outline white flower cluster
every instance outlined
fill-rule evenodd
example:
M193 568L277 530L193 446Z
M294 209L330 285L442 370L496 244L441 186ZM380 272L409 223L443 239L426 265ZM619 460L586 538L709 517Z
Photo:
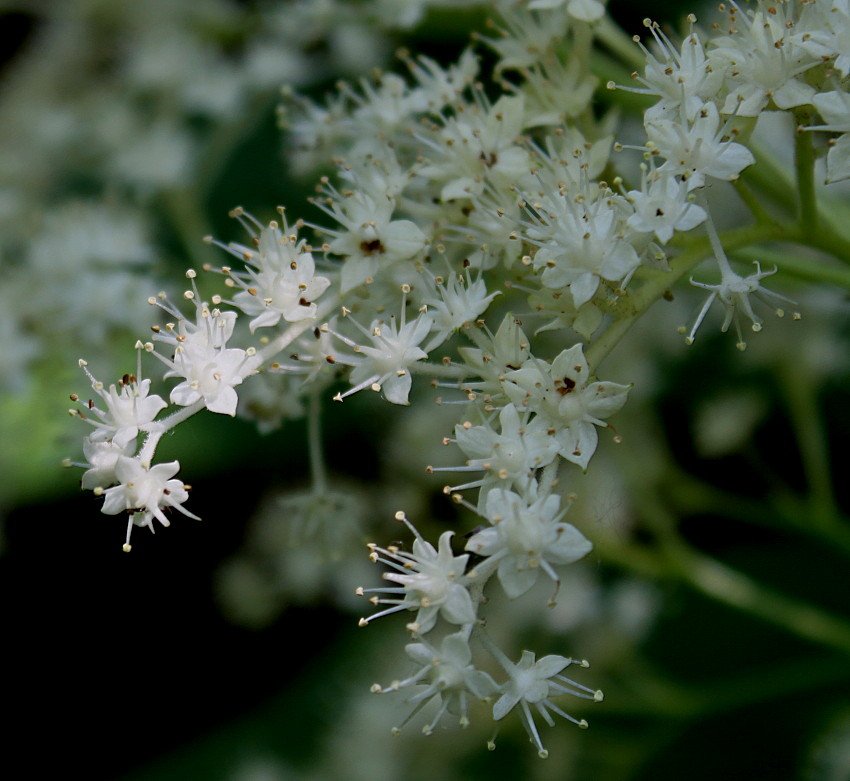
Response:
M407 654L419 667L418 673L385 687L375 684L372 690L380 694L423 684L426 688L412 695L409 701L415 706L406 722L434 699L439 703L436 717L422 728L429 735L447 711L459 717L460 726L468 726L470 699L492 703L492 718L498 722L517 706L520 717L541 758L546 756L530 706L551 726L551 711L585 728L588 722L570 716L549 700L549 696L567 693L598 702L603 699L602 693L557 674L575 662L587 667L589 663L555 655L536 661L533 653L525 650L519 663L514 665L481 629L479 612L485 582L496 570L508 597L520 596L532 586L540 569L557 580L552 564L567 564L584 556L592 546L573 526L560 522L559 497L552 495L529 506L516 494L496 488L488 494L488 504L495 510L488 516L493 526L470 537L466 549L485 558L476 567L468 568L469 553L454 557L451 547L452 531L441 534L437 549L424 540L401 512L396 515L415 535L412 552L370 545L372 560L391 567L383 578L397 585L378 589L358 589L359 594L375 593L369 600L376 605L390 605L367 619L361 619L362 626L379 617L403 610L417 610L416 619L407 625L417 641L407 646ZM475 636L507 675L501 685L474 664L470 641ZM443 636L438 650L423 637L436 627L439 618L457 630Z
M359 589L379 610L361 623L403 611L414 612L407 651L417 672L377 692L423 688L411 697L415 714L431 700L440 701L427 733L449 712L468 724L471 701L485 700L497 722L515 710L541 757L546 755L533 713L551 725L553 713L586 727L550 699L562 693L600 702L602 694L560 674L577 660L559 654L540 658L525 649L516 664L483 631L485 590L493 575L508 599L525 596L543 573L559 591L559 568L588 555L592 543L565 519L576 480L589 467L609 418L624 406L631 386L596 378L618 327L668 291L659 282L684 256L682 234L704 225L709 238L676 278L707 256L715 257L721 275L702 310L687 338L690 342L714 299L727 309L723 330L735 323L742 347L741 316L761 328L750 299L784 300L762 288L763 270L744 278L733 271L710 213L707 188L736 181L757 159L746 143L750 120L764 110L792 110L813 119L802 129L836 134L826 154L829 180L848 178L848 8L846 0L730 6L729 28L706 40L694 27L678 47L653 22L646 22L654 42L635 92L659 98L643 115L644 139L637 146L615 143L614 118L594 111L595 75L590 44L605 32L603 5L595 0L499 2L496 38L480 37L496 56L495 74L479 74L476 55L467 50L447 69L426 58L404 57L409 77L381 73L354 86L343 84L325 106L288 92L283 112L302 171L314 160L334 160L337 178L323 177L312 201L320 222L260 222L238 208L232 212L251 236L247 244L218 244L242 265L215 268L234 295L204 302L189 271L194 317L186 317L164 300L153 298L173 319L138 347L164 364L163 379L177 378L169 401L181 409L157 421L166 404L138 374L107 390L90 376L107 409L88 403L78 415L92 424L83 485L105 496L104 513L129 512L130 525L167 524L170 507L185 513L186 486L174 478L178 463L150 465L161 434L201 409L233 416L255 381L266 422L301 413L304 398L344 400L369 389L394 405L410 405L428 386L442 389L441 403L461 409L450 444L467 459L457 467L428 467L428 471L474 473L471 480L443 488L457 503L485 520L456 555L449 530L432 545L398 512L415 538L412 547L370 545L372 560L386 565L386 587ZM640 181L632 181L613 150L641 152ZM501 682L481 667L476 650L502 669ZM404 19L415 19L427 3L408 3ZM480 83L494 75L500 96ZM312 245L303 235L308 227L319 237ZM463 495L477 488L477 502Z
M95 0L84 3L30 3L9 16L0 99L0 271L0 337L5 345L0 370L0 439L18 438L22 417L31 418L57 379L57 366L63 366L67 384L74 370L67 360L84 346L93 373L108 377L124 360L125 340L146 329L150 313L144 301L153 290L172 289L165 271L175 258L204 254L197 238L210 231L204 214L228 161L262 115L267 117L283 82L303 88L339 75L359 74L384 63L391 48L387 33L399 25L413 23L388 9L340 0L280 0L268 3L235 3L228 0L151 1ZM6 487L0 494L0 514L25 498L28 464L58 459L67 433L60 419L46 418L21 442L23 448L0 456ZM271 425L278 414L256 399L257 419ZM411 11L428 5L417 1Z
M691 30L678 47L650 20L644 21L656 45L654 50L644 49L646 63L643 74L631 74L643 86L619 88L659 98L644 114L650 188L642 187L643 193L628 193L643 217L632 217L632 226L656 224L684 230L708 219L702 207L690 205L688 212L682 211L682 199L704 187L712 178L734 181L756 159L743 142L752 130L752 119L767 111L790 111L799 132L822 131L830 133L827 145L825 182L839 182L850 177L850 62L846 53L850 37L850 5L844 0L787 1L776 3L759 2L744 9L734 2L728 5L728 27L715 24L716 35L705 37L694 27L696 19L690 16ZM763 288L760 281L771 272L762 272L756 260L757 272L744 278L732 269L718 240L712 243L721 279L719 285L694 284L712 291L691 330L681 329L690 343L713 300L720 300L726 311L722 331L735 322L739 350L746 347L741 326L742 319L749 320L753 331L761 331L762 321L753 311L750 296L766 302L782 317L785 298ZM654 220L646 205L651 189L666 196L681 193L671 202L656 201ZM664 243L666 237L656 230L656 236ZM708 234L717 234L709 223Z

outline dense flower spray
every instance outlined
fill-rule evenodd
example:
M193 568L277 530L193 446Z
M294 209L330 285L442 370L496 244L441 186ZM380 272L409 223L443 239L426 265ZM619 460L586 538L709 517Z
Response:
M261 221L237 207L232 214L249 232L248 244L209 241L234 257L237 264L205 269L224 276L224 294L203 297L190 270L185 312L162 295L150 299L168 318L139 349L137 372L107 386L82 367L105 409L91 400L72 412L92 427L84 443L83 487L104 498L103 513L127 515L126 551L132 526L166 525L187 510L188 487L177 478L178 462L153 463L162 435L201 410L232 416L243 411L271 426L285 417L308 414L315 485L299 511L304 527L329 538L328 487L317 444L322 403L373 390L376 403L421 406L439 388L441 406L459 412L443 434L455 466L427 466L428 474L471 473L443 490L478 527L443 531L432 544L398 511L413 545L369 543L369 558L385 567L385 587L359 587L376 609L360 625L403 612L414 673L374 692L404 692L416 713L432 702L438 710L423 731L454 718L463 727L478 719L500 723L515 713L541 758L547 756L536 718L554 726L553 713L586 728L582 707L603 701L602 692L561 674L568 666L588 667L587 661L523 649L516 664L485 630L489 597L497 588L509 600L529 598L539 580L551 586L550 605L557 602L564 569L592 552L594 534L569 522L575 487L594 466L595 455L621 440L609 421L627 404L633 384L606 379L599 366L633 322L703 260L713 262L720 282L692 282L710 293L684 340L690 345L715 300L724 306L723 332L733 324L743 350L742 320L762 330L753 299L778 307L789 300L761 285L771 271L735 271L731 251L768 241L805 242L808 219L817 214L812 178L801 173L800 223L793 227L771 219L740 180L758 159L748 144L754 120L765 111L792 112L801 171L817 138L830 182L850 178L847 40L850 20L844 0L730 5L728 26L706 35L693 17L681 43L647 19L650 41L629 48L596 0L498 0L493 11L496 34L477 37L496 56L495 73L483 73L471 49L449 67L405 54L406 76L387 73L342 86L321 106L288 90L282 111L299 165L334 162L337 174L323 177L312 200L319 222ZM609 100L637 94L647 103L638 125L627 128L592 105L598 86L607 83ZM755 216L755 225L723 233L716 227L714 199L736 188ZM605 80L592 53L596 41L638 67L634 87ZM818 249L838 255L848 244L824 225ZM430 3L406 3L403 18L412 24ZM570 715L554 699L572 695L580 715ZM152 394L156 367L171 389Z

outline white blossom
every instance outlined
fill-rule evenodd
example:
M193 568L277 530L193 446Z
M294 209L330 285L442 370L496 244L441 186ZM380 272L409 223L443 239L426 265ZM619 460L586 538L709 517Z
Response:
M168 405L159 395L149 395L151 379L139 379L134 375L126 374L117 384L112 384L107 388L90 374L85 361L80 360L80 364L91 382L92 388L106 403L106 410L99 409L92 400L83 404L85 412L72 410L72 414L85 420L96 429L91 436L94 441L112 441L119 449L136 440L140 431L147 430L160 411ZM75 401L82 401L75 393L71 398Z
M514 184L529 173L529 153L515 143L524 126L524 99L521 95L511 97L504 96L486 110L477 105L463 106L456 116L447 119L438 134L434 152L427 163L418 169L418 175L441 185L440 200L445 201L470 197L483 193L485 178L498 186Z
M435 285L439 298L429 297L424 300L432 319L432 336L425 348L425 352L430 352L442 343L465 324L473 322L486 311L492 300L499 295L500 291L488 292L485 280L480 276L473 282L467 269L465 276L449 272L448 279L439 284Z
M130 457L134 454L136 442L132 440L121 446L117 445L114 441L97 441L90 435L83 441L83 451L87 462L86 469L81 479L81 487L85 490L93 490L110 486L119 481L115 471L119 456Z
M466 727L470 722L468 713L470 696L480 700L496 694L498 687L489 674L476 668L472 661L472 653L465 633L459 632L445 636L437 649L422 638L406 646L406 653L416 664L418 669L414 674L400 681L393 681L387 688L376 684L371 688L374 693L387 693L399 691L418 685L426 687L406 700L415 706L403 723L394 729L395 733L435 698L439 703L437 714L423 728L423 733L431 734L446 712L457 715L461 726Z
M687 183L667 174L655 176L644 176L642 189L629 191L627 196L634 207L635 213L628 218L627 224L633 231L653 233L663 245L672 238L674 231L687 231L697 226L706 219L706 213L704 209L688 199Z
M172 312L179 317L178 324L168 323L164 329L157 329L155 339L173 346L174 351L172 359L155 353L168 368L164 376L184 378L171 390L170 401L184 407L200 401L212 412L235 416L238 399L235 387L258 370L260 362L255 349L227 348L227 343L233 333L237 314L211 307L205 302L197 301L197 293L188 291L185 297L196 302L196 318L192 323L177 312ZM152 304L158 303L156 299L151 299ZM194 279L194 272L187 275Z
M326 202L318 199L313 202L344 226L342 230L322 228L333 237L328 246L328 251L344 258L341 274L341 292L345 293L365 282L371 282L379 269L411 258L425 246L426 237L419 227L410 220L392 220L395 202L386 198L374 198L362 193L352 193L346 197L332 191L333 197Z
M541 416L530 419L527 413L521 416L514 404L507 404L499 414L499 432L490 424L473 425L467 420L455 427L455 442L468 458L464 467L431 468L431 471L442 471L485 472L483 477L472 482L450 487L452 492L480 486L482 500L486 493L483 488L501 483L505 487L517 486L523 492L533 484L536 471L552 462L557 457L560 446L548 429L548 425Z
M165 528L171 524L164 511L172 507L190 518L201 519L181 506L188 498L188 492L183 482L173 476L179 471L179 463L175 461L152 466L142 463L136 458L118 456L115 465L115 477L119 484L103 491L104 500L102 513L113 515L130 510L126 541L123 550L130 551L130 536L133 525L149 527L154 532L152 519L157 519Z
M252 333L258 328L277 325L280 321L295 322L316 317L317 308L316 301L331 284L329 279L315 274L315 264L312 254L305 249L305 240L299 240L296 233L291 233L285 222L283 231L274 220L255 236L256 250L234 243L228 245L224 248L245 263L247 268L244 272L222 269L229 274L228 284L242 289L234 297L233 304L253 318L248 325ZM238 209L237 216L244 214Z
M587 668L587 662L555 655L546 656L536 661L534 652L524 650L519 663L513 664L498 651L497 659L510 677L503 687L504 694L493 705L493 718L498 721L518 706L519 718L542 759L549 756L541 741L532 711L531 705L549 726L554 726L554 720L550 714L554 713L584 728L588 726L585 720L579 720L569 715L550 700L551 696L567 693L580 698L600 702L603 698L602 692L593 690L558 673L574 663Z
M816 89L799 77L808 69L818 64L818 60L796 44L794 36L789 33L794 27L793 10L795 3L785 2L769 5L760 2L755 9L741 9L734 1L730 3L733 20L731 33L714 39L713 57L728 63L726 75L727 87L731 87L721 110L723 114L735 114L739 116L758 116L771 102L780 109L786 109L810 103Z
M803 8L798 23L790 36L791 40L814 57L828 59L835 58L833 63L836 70L845 78L850 72L850 2L846 0L820 0L820 2L802 3Z
M720 331L726 332L730 325L734 323L738 339L737 347L742 350L746 347L740 322L744 317L750 321L752 331L759 332L762 328L762 320L753 311L750 295L760 300L772 308L779 317L784 315L783 304L794 303L789 299L765 288L760 284L764 278L776 273L777 269L762 271L759 261L754 261L756 272L746 277L742 277L732 270L728 263L721 263L721 282L714 285L691 280L691 284L710 292L686 338L687 344L692 344L697 331L714 301L719 299L725 310L725 317Z
M369 544L371 560L385 564L392 569L382 576L398 586L373 589L357 589L360 594L373 593L391 595L387 597L374 596L369 600L376 605L386 604L390 606L360 621L361 627L377 618L403 610L418 610L414 623L408 624L409 629L419 634L425 634L433 628L439 615L451 624L462 625L475 622L475 611L464 575L469 554L454 557L451 547L452 531L446 531L440 537L436 549L422 537L408 521L403 513L396 513L397 519L402 520L415 535L411 553L394 546L385 549L373 544Z
M561 456L585 469L596 448L598 441L596 426L606 426L604 420L619 410L625 402L630 386L609 382L591 381L589 369L581 345L578 344L560 353L550 365L539 358L529 358L521 368L505 373L503 384L505 393L518 408L536 412L553 430L553 434L559 443Z
M648 117L662 117L668 114L677 115L682 108L686 117L692 118L706 102L714 99L723 87L726 68L726 63L715 56L711 50L707 51L698 32L691 30L678 49L657 23L647 19L644 23L649 30L656 45L655 51L651 51L638 41L646 60L643 77L633 73L633 78L644 85L640 88L620 86L620 89L659 97L660 101L647 111ZM691 25L696 18L690 17Z
M542 269L541 280L545 287L555 289L568 288L577 309L594 296L602 280L621 282L631 275L640 263L639 256L627 237L628 231L624 216L628 205L621 196L610 195L596 199L565 190L532 202L534 214L525 231L525 238L539 247L533 258L534 268Z
M427 353L419 346L431 330L432 320L429 315L421 314L407 323L403 303L401 314L401 321L398 325L392 316L389 323L379 320L373 321L369 329L361 328L363 335L372 343L368 345L359 344L339 334L334 334L354 349L354 355L346 358L338 357L339 363L348 362L354 367L349 377L353 387L343 393L338 393L333 399L340 401L352 394L368 387L377 392L382 391L386 399L394 404L407 405L412 382L410 367L419 360L427 357Z
M486 495L486 516L493 525L474 534L467 542L466 550L488 558L489 562L498 563L498 578L508 597L514 599L527 592L536 582L541 570L557 584L560 579L554 567L578 561L590 552L592 545L575 527L562 521L567 508L562 510L560 496L552 494L527 501L517 494L502 488L492 488ZM482 564L475 568L480 570L489 565Z
M659 173L670 173L687 180L689 191L704 185L707 176L730 181L737 179L742 170L753 163L755 158L746 147L732 140L734 136L726 124L722 125L718 109L714 103L707 103L690 119L684 112L677 120L657 117L647 120L646 127L650 148L666 159L658 169Z
M827 182L838 182L850 177L850 92L836 90L818 94L813 98L813 102L826 124L811 126L808 130L830 131L840 133L838 137L830 141L827 156Z

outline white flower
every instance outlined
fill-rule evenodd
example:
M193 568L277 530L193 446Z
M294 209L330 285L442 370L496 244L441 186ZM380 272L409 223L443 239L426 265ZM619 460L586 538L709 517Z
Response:
M466 550L489 558L493 563L498 562L498 577L508 597L514 599L527 592L537 580L540 570L544 571L554 582L559 583L559 578L553 567L578 561L590 552L592 545L573 525L561 522L567 508L561 510L560 497L554 494L539 498L529 503L515 493L501 488L493 488L486 495L486 515L493 525L473 535L467 542ZM486 565L479 565L476 569L480 571Z
M685 116L693 117L704 103L714 99L723 86L726 64L715 57L712 52L706 52L699 34L692 29L678 50L657 23L647 19L643 22L655 40L660 58L638 41L646 59L644 75L633 74L633 78L644 84L643 88L621 86L617 88L642 94L657 95L661 100L647 111L649 117L662 117L669 112L676 112L683 106ZM689 17L691 24L695 23L695 17Z
M619 282L627 278L638 267L640 260L636 251L626 238L626 225L623 214L629 207L622 197L612 195L594 200L564 189L560 194L553 194L533 203L534 216L527 226L525 238L539 247L533 259L534 268L543 269L541 279L544 286L553 289L568 287L576 309L588 302L595 294L602 280Z
M532 485L536 471L552 462L557 456L560 445L548 430L548 425L540 416L529 421L527 413L521 417L515 405L507 404L499 414L499 434L489 424L473 426L467 421L455 427L455 442L469 459L464 467L431 468L430 471L482 471L486 473L483 477L473 482L451 487L455 491L501 483L506 487L515 485L524 491ZM485 494L483 490L480 496L482 500Z
M845 133L837 138L830 146L827 158L827 183L842 181L850 178L850 133Z
M152 466L141 463L138 459L118 455L115 465L115 476L120 484L103 490L104 501L102 513L113 515L126 511L131 511L124 551L130 551L130 535L133 525L148 526L153 532L152 518L156 518L163 526L169 526L170 522L163 510L173 507L186 516L199 520L201 519L181 506L188 499L188 492L183 482L173 477L179 470L179 463L175 461Z
M605 7L603 3L598 0L568 0L567 4L567 10L570 16L578 20L588 22L593 22L602 18L605 13Z
M635 209L635 213L628 218L627 223L630 228L638 232L654 233L661 243L665 244L672 238L674 231L687 231L697 226L706 219L706 213L703 208L689 201L686 182L678 180L672 175L667 174L655 177L643 175L642 191L629 191L628 197Z
M501 720L513 709L519 705L519 716L532 742L536 747L541 758L546 758L548 754L541 741L530 706L534 708L549 726L554 726L553 712L585 729L588 725L586 721L574 718L550 701L549 696L567 693L580 698L598 702L603 700L602 692L593 690L558 673L574 663L584 667L589 666L586 661L580 661L556 655L548 655L537 661L533 652L524 649L519 663L513 664L488 640L486 646L509 675L509 679L503 686L503 693L493 706L493 720Z
M475 339L478 347L461 346L457 349L465 363L482 377L490 390L501 391L501 378L506 371L518 369L528 360L530 353L530 342L521 327L521 322L511 314L506 314L494 335L487 329L483 334L471 329L468 334Z
M263 228L255 239L257 246L256 250L233 243L224 248L246 263L246 272L238 272L222 269L231 276L227 282L232 286L237 285L243 289L234 296L233 303L253 318L249 324L252 334L257 328L277 325L282 319L288 323L316 317L317 306L315 302L330 285L330 279L315 275L315 263L311 253L305 250L305 240L298 241L296 233L289 233L288 225L284 225L286 232L282 232L276 222L272 222Z
M388 598L374 597L369 599L374 605L387 604L391 606L359 621L363 627L374 619L403 610L418 610L415 621L407 629L423 635L433 628L439 615L450 623L461 625L473 623L477 618L464 576L469 554L454 557L450 542L453 532L447 531L440 536L437 550L422 537L402 513L397 513L396 518L403 521L416 536L411 553L392 546L386 550L370 543L371 561L384 563L394 570L384 573L383 578L399 585L377 589L358 589L358 595L373 592L395 595Z
M371 690L376 693L387 693L401 690L414 685L425 685L424 689L408 699L415 707L402 724L394 729L395 733L435 698L440 702L437 714L423 729L423 734L430 734L447 711L458 716L460 725L465 728L469 724L468 701L470 694L477 699L483 699L498 692L498 686L488 674L475 668L468 640L464 633L459 632L447 636L443 639L438 650L423 639L406 646L407 655L419 666L417 672L402 681L394 681L388 688L375 684Z
M486 282L480 277L472 282L468 268L464 276L450 273L446 282L436 286L440 298L428 298L424 300L433 319L432 328L434 333L424 349L428 353L441 344L466 323L473 322L484 313L493 299L500 294L499 291L488 293Z
M255 349L226 348L226 344L232 334L237 316L235 312L223 312L217 308L210 309L206 302L196 302L196 320L193 324L177 312L168 311L180 317L177 325L169 324L163 329L157 329L156 340L173 345L174 353L171 359L154 353L168 368L163 377L181 377L185 379L171 390L171 402L182 406L188 406L202 400L206 408L212 412L235 416L238 399L235 389L247 377L257 372L260 362ZM196 299L196 293L189 291L184 296L190 300ZM188 277L193 278L195 272L189 272ZM150 303L158 303L154 298Z
M755 10L743 10L733 0L730 12L734 20L731 34L714 39L713 57L728 63L726 82L731 89L722 108L722 113L756 117L772 101L777 108L786 109L810 103L817 90L798 77L820 60L795 44L795 37L789 33L794 29L795 21L791 16L795 3L759 4Z
M368 331L352 320L371 342L371 346L359 345L339 334L333 334L356 351L353 357L336 359L341 363L348 363L354 366L350 379L354 387L335 396L334 400L341 401L346 397L367 387L375 391L383 391L385 398L393 404L409 405L408 397L412 384L409 367L416 362L427 357L427 353L419 346L431 330L432 320L429 315L421 314L410 322L406 322L405 307L402 303L400 326L392 316L389 323L379 320L374 321Z
M540 359L530 357L520 369L506 373L503 382L504 391L518 408L536 412L552 428L559 443L561 456L585 469L599 442L595 426L606 426L603 420L618 411L625 402L630 386L609 382L590 381L590 373L581 345L577 344L559 354L551 365Z
M496 187L508 187L527 175L530 166L528 152L515 144L524 126L524 97L520 95L502 97L484 112L478 105L466 106L453 117L446 120L440 134L435 159L417 170L418 175L431 181L441 183L440 198L443 202L478 195L483 192L485 179L494 183Z
M445 69L433 60L423 55L414 58L405 58L406 64L419 86L412 93L422 110L437 110L457 99L466 87L470 85L478 75L479 69L478 57L471 48L466 48L457 61Z
M101 410L90 401L83 405L85 413L72 410L72 414L85 420L97 429L91 436L94 441L112 441L118 449L122 449L129 443L133 442L141 431L145 431L154 420L160 411L168 405L159 395L148 396L152 380L148 379L139 380L135 375L126 374L117 384L110 385L108 389L91 375L83 359L79 363L84 370L91 383L93 390L106 402L106 410ZM71 398L75 401L81 401L75 393Z
M312 202L340 223L345 230L320 229L334 237L328 246L329 252L345 257L341 275L341 292L345 293L365 282L371 282L378 271L392 264L412 258L425 246L426 236L416 224L409 220L393 220L392 216L395 209L395 202L387 198L377 198L358 192L343 196L329 188L332 198L327 199L329 203L317 198Z
M746 277L742 277L733 271L727 262L719 264L721 269L721 283L714 285L697 282L691 278L691 284L711 292L703 305L686 339L687 344L693 343L696 332L715 299L719 299L725 309L725 318L720 330L725 333L733 322L738 336L738 347L741 351L746 347L741 328L741 316L751 321L753 332L759 332L762 328L762 320L753 312L750 295L769 305L780 317L785 315L780 303L793 303L790 299L761 287L761 280L775 273L777 269L762 271L758 261L754 261L756 272Z
M205 349L191 344L176 349L172 369L165 373L165 377L183 377L184 381L173 387L170 396L171 403L188 406L201 399L208 411L232 416L236 414L238 397L234 386L240 385L245 377L255 373L258 361L254 353L236 348L217 350Z
M650 148L663 156L666 162L658 169L659 173L669 173L679 176L688 181L688 189L692 190L703 185L707 176L731 181L737 179L742 170L753 163L755 158L747 148L733 141L727 125L721 125L719 113L714 103L706 103L691 120L683 111L677 120L656 117L646 120L646 129Z
M499 34L494 37L479 35L480 39L496 52L500 59L495 69L497 73L507 69L519 70L530 67L550 54L552 45L565 39L570 25L570 19L565 8L556 7L543 14L532 13L521 7L508 7L512 4L502 3L501 16L507 30L498 29ZM559 5L563 0L555 0Z
M812 101L825 121L824 125L810 126L807 130L816 130L829 131L841 133L836 139L830 140L827 158L827 183L841 181L850 177L850 93L836 90L816 95Z
M84 438L83 451L87 461L88 469L81 477L81 485L84 490L93 490L99 488L104 488L118 482L115 469L119 456L132 457L135 447L135 440L126 443L123 447L118 445L113 441L96 441L92 436Z
M804 3L799 21L790 38L800 47L816 58L828 59L834 57L834 66L845 78L850 72L850 2L846 0L820 0L820 2Z

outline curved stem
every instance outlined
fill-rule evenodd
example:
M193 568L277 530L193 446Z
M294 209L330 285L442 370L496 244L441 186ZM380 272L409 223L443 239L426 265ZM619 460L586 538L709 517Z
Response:
M602 334L594 340L585 353L591 372L595 373L599 365L638 319L680 279L712 252L710 239L706 236L692 238L683 236L679 242L687 248L670 262L670 271L651 271L643 285L635 291L629 291L617 304L620 313ZM728 251L763 241L796 238L794 230L775 223L758 224L726 232L719 239Z
M793 215L796 207L795 198L796 186L786 166L782 164L756 142L750 139L748 147L755 157L756 163L743 171L742 177L748 184L752 184L762 199L768 199L787 211L789 215Z
M768 223L774 219L765 208L760 194L753 191L748 182L744 177L739 177L733 184L738 195L750 211L757 222Z
M148 428L148 435L137 457L142 462L151 462L158 444L163 435L176 426L205 408L205 400L201 398L191 404L176 411L165 418L151 424Z
M707 596L758 617L808 640L850 654L850 625L845 621L827 612L768 588L726 565L700 554L692 553L683 556L681 549L677 552L675 572L679 578Z
M754 184L761 197L769 199L787 211L790 219L794 213L801 217L805 206L807 216L814 207L816 213L815 222L811 223L816 229L803 222L799 230L801 243L829 254L845 263L850 263L850 235L846 228L849 216L845 205L825 197L816 198L812 168L810 182L808 173L801 170L810 153L806 148L799 150L795 164L798 168L797 175L803 177L802 186L806 188L806 196L796 197L798 185L785 167L751 141L749 146L758 161L743 172L743 179ZM811 144L811 138L798 140L799 145ZM809 132L797 135L810 136Z
M766 247L756 246L744 253L740 251L730 253L735 260L750 262L756 258L764 264L771 264L777 267L786 274L802 280L836 286L850 290L850 269L833 264L828 264L810 257L805 257L805 251L792 246L788 251L782 251Z
M653 490L643 482L633 479L633 492L645 520L655 534L659 544L657 551L665 575L677 579L713 599L760 618L793 634L824 646L850 654L850 625L846 620L820 608L776 591L732 568L695 550L679 534L673 516Z
M816 391L809 372L800 369L795 360L786 358L780 368L780 376L787 401L790 418L794 429L810 495L808 499L810 522L819 527L834 527L838 524L839 513L832 482L832 474L828 444L824 432L824 424L818 409Z

